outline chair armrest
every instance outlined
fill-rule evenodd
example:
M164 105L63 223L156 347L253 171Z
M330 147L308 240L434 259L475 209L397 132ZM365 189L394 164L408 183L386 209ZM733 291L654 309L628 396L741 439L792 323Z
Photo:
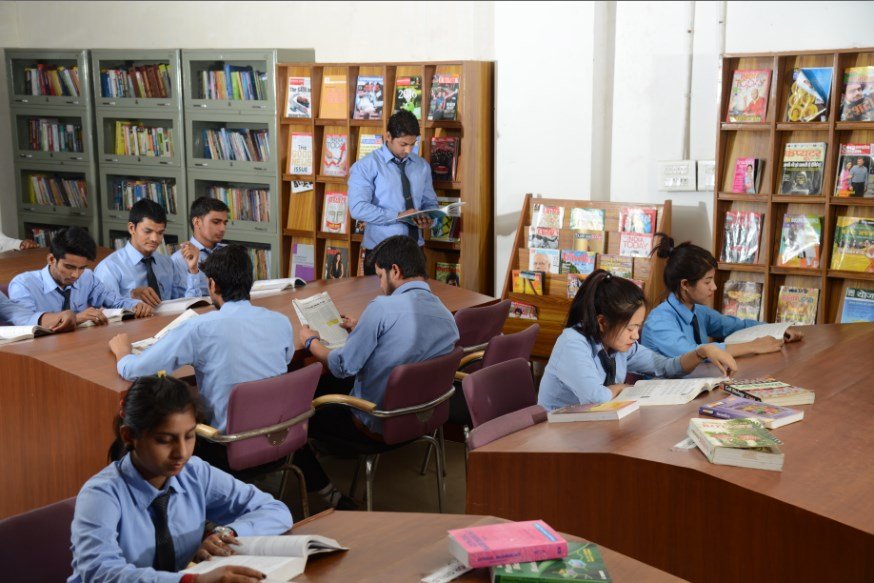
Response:
M218 430L208 425L200 424L196 425L196 434L214 443L226 444L262 436L269 436L272 434L280 432L287 432L289 428L302 423L314 415L314 409L310 408L298 415L285 421L269 426L253 429L232 434L223 434Z
M462 380L470 374L468 373L463 372L459 371L456 371L455 374L455 380L458 381L464 381Z
M482 359L484 355L484 351L481 350L476 352L470 353L463 356L459 363L458 368L459 370L463 369L467 366L476 361Z
M330 405L341 405L356 409L368 413L370 413L376 409L376 404L360 398L339 394L324 395L313 400L312 405L315 408Z
M219 430L209 425L205 424L196 424L196 434L201 437L211 440L217 435L221 433Z

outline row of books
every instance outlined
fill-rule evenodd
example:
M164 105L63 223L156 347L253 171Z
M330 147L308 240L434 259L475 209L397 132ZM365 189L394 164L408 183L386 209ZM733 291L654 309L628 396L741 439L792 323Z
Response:
M174 153L173 128L143 126L140 122L125 120L117 120L115 126L115 144L114 151L116 155L155 157L172 157Z
M827 121L834 70L830 67L810 67L793 69L793 82L789 90L783 119L787 122L804 122ZM772 70L735 70L733 75L726 121L737 123L760 123L766 120ZM840 110L840 121L874 121L874 66L847 67L844 71Z
M571 208L567 214L564 207L534 203L530 227L539 228L596 231L605 231L605 210L598 208ZM645 234L654 234L657 223L657 209L653 207L645 207L629 206L620 208L618 216L618 231Z
M252 66L237 66L226 64L217 68L200 71L199 99L216 100L248 101L255 100L266 100L268 96L267 87L267 76L265 72L253 70Z
M112 194L112 210L129 210L136 201L143 199L149 199L161 205L168 213L177 214L176 182L174 178L120 178L112 181L110 186Z
M567 277L567 298L572 299L581 285L586 276L596 268L605 270L618 277L629 279L640 287L644 288L644 282L633 278L633 258L606 254L590 254L584 251L561 251L565 258L560 260L564 270L560 266L559 271L536 269L541 266L542 259L536 257L541 250L536 253L529 253L529 270L518 269L512 270L512 293L535 295L546 295L547 273L558 273Z
M29 149L34 151L57 152L84 152L84 147L82 141L82 128L80 124L69 123L63 122L56 118L32 117L27 119L29 143Z
M132 65L126 67L100 68L101 96L109 98L170 98L171 88L170 68L167 63L136 66Z
M724 283L722 313L744 319L761 320L763 283L759 282L736 280L729 280ZM779 322L796 322L810 324L815 323L819 294L818 288L807 288L780 286L778 293L777 312L775 320ZM874 289L847 287L845 294L839 323L866 322L874 321Z
M257 130L245 128L202 129L203 145L203 157L207 159L245 161L268 161L270 157L269 130Z
M229 219L236 221L270 222L270 193L268 189L223 186L224 185L210 185L205 193L208 197L220 200L230 208Z
M81 93L77 66L69 67L39 63L34 67L24 67L24 94L38 96L67 96L78 97Z
M28 202L32 204L60 206L78 208L84 208L88 207L87 192L87 186L84 179L66 178L59 176L33 173L27 176L28 182Z
M433 75L427 120L455 120L457 116L460 79L457 74L438 73ZM352 109L352 119L379 120L383 118L385 85L383 76L368 75L357 78ZM349 114L347 75L323 75L318 117L326 119L347 119ZM290 76L288 80L288 87L286 103L286 118L313 118L311 77L305 76ZM418 119L422 119L422 76L400 76L395 81L394 105L393 112L403 110L410 111Z

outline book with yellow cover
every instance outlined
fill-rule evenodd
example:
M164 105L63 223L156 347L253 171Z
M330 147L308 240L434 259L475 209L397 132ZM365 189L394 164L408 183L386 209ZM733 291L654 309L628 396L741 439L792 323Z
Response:
M874 218L869 218L849 216L838 216L835 231L831 265L831 269L846 271L865 272L870 273L874 272Z
M320 102L319 117L325 119L347 119L349 110L348 102L347 81L346 75L326 75L323 77Z
M820 289L816 288L799 288L784 286L780 286L778 298L777 312L775 322L780 323L792 323L802 325L811 325L815 324Z
M543 286L545 277L545 273L541 271L514 270L512 272L513 293L518 293L536 295L543 295Z
M611 401L603 403L592 403L571 405L548 412L547 417L549 422L593 421L608 420L618 420L639 409L639 402L635 400Z

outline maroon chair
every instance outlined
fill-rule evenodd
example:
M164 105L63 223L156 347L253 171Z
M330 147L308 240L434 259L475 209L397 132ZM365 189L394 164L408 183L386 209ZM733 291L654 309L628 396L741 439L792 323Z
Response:
M76 501L74 497L34 510L0 520L0 535L3 541L0 550L4 571L3 580L25 583L41 583L51 581L65 581L72 573L71 528Z
M302 472L291 464L291 455L307 443L308 420L313 414L312 401L322 370L321 364L314 363L306 367L286 374L261 380L237 384L231 391L228 406L226 431L223 435L214 428L204 425L198 425L197 430L198 435L210 441L227 445L228 466L234 473L261 467L280 460L285 463L262 468L266 471L283 471L278 498L283 500L289 469L295 473L300 485L302 509L305 517L309 514L306 486Z
M466 437L466 447L468 452L474 450L500 438L547 420L547 412L537 404L532 406L505 414L490 420L472 429Z
M523 330L515 333L495 336L489 341L484 351L467 354L462 360L459 372L456 376L457 380L462 380L468 374L477 370L491 366L495 364L518 358L529 360L540 328L536 323Z
M508 317L511 302L509 299L491 305L459 309L455 314L454 318L459 331L460 338L457 344L467 352L482 349L489 340L501 333L504 323Z
M461 384L470 413L472 424L474 428L500 416L537 404L537 397L528 361L523 358L517 358L484 368L465 377Z

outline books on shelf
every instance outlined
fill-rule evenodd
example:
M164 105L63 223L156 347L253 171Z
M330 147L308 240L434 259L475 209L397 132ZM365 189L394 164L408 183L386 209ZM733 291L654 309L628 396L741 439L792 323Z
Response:
M723 306L722 313L727 316L733 316L742 319L759 320L761 312L763 283L750 281L728 280L723 287Z
M577 274L573 273L567 273L567 289L566 293L568 299L572 299L576 297L576 295L581 287L586 275Z
M115 138L114 153L118 155L156 157L172 157L174 153L173 129L169 127L151 127L145 126L140 122L129 120L116 120L115 125Z
M786 213L783 218L783 223L777 265L783 267L818 268L820 263L821 231L821 217L810 215Z
M312 118L312 101L311 78L307 76L288 76L288 83L286 105L286 117L293 118Z
M111 179L109 186L111 198L109 205L113 210L129 210L136 201L143 199L149 199L161 205L169 213L173 214L177 213L176 184L175 178L123 178Z
M653 208L629 207L622 207L619 212L618 231L628 233L653 234L656 226L657 213L657 209Z
M841 144L838 159L838 165L836 179L835 196L842 197L874 197L874 172L872 172L872 154L874 154L874 144Z
M383 106L384 102L384 80L382 76L358 76L356 85L354 106L353 111L353 119L368 120L378 120L382 119Z
M628 400L626 401L610 401L603 403L576 404L549 411L547 417L549 422L593 421L610 420L618 420L637 410L640 404L638 400Z
M740 157L736 159L732 185L732 192L739 193L755 194L759 192L761 182L763 174L764 160L751 157Z
M634 400L639 402L640 406L671 405L688 403L702 393L710 391L717 387L727 379L723 377L703 377L701 378L667 379L639 380L633 385L622 390L612 401L623 401Z
M341 325L343 321L335 305L327 292L323 292L304 299L293 298L292 303L300 322L304 326L308 326L319 333L323 343L327 348L334 349L345 345L349 333Z
M313 134L308 132L292 132L290 136L290 142L288 160L288 173L300 175L314 175L314 169Z
M619 255L599 254L596 258L597 268L607 271L613 275L618 277L629 278L633 277L633 258L629 257L624 257Z
M767 429L775 429L803 419L804 415L803 411L780 406L733 395L717 401L699 407L699 414L706 415L722 419L749 418L759 420Z
M844 91L842 95L840 120L857 122L866 121L874 121L874 66L848 67L844 72Z
M728 393L748 399L787 407L792 406L813 404L815 400L815 392L788 384L770 377L764 377L756 379L732 379L723 384L722 389Z
M218 63L214 68L200 71L200 98L210 100L224 100L239 101L266 100L268 97L266 72L254 70L252 66L247 65L243 66L233 65L226 63Z
M80 153L84 151L82 139L82 128L81 123L70 123L54 118L31 117L27 119L28 141L28 148L33 151L56 152L71 152Z
M245 247L248 254L253 265L253 275L255 280L262 280L273 278L272 269L272 250L267 246L259 246L255 244L244 242L237 242Z
M749 122L758 123L764 122L766 118L771 70L735 70L733 75L726 121L737 123L745 123Z
M726 211L724 223L724 240L721 261L728 263L753 264L758 262L759 247L762 230L762 213L750 211Z
M783 172L779 189L779 194L796 195L822 195L822 181L823 177L827 144L823 142L815 142L813 143L787 143L784 148L783 165Z
M245 128L229 128L224 127L217 129L202 129L203 147L203 158L219 160L240 161L268 161L271 157L269 141L269 133L267 129L260 130Z
M541 271L520 270L516 269L512 271L512 289L514 293L537 295L544 295L545 272Z
M77 208L87 208L88 204L87 182L82 178L65 177L57 175L50 175L38 173L26 173L28 193L28 202L32 204L58 206Z
M455 74L442 74L438 73L433 76L431 88L429 108L427 119L439 121L444 120L455 120L457 116L457 109L459 90L459 75Z
M422 120L422 114L421 108L422 104L422 80L420 76L399 76L395 82L395 99L393 112L404 110L408 111L414 115L417 120Z
M52 238L59 229L63 228L59 226L40 225L40 226L32 225L25 225L25 231L29 234L28 238L32 239L41 247L49 248L51 245ZM121 246L115 248L117 249L122 247L127 243L128 239L126 233Z
M532 271L541 271L556 274L560 273L560 250L556 249L545 249L531 248L529 251L529 262L528 269Z
M349 264L349 249L343 246L336 246L326 245L325 250L323 277L324 280L335 279L340 279L350 277Z
M54 333L50 329L37 325L33 326L0 326L0 345L16 342L41 336Z
M455 203L461 202L458 197L444 197L438 196L437 201L441 208L450 210L445 213L433 218L430 235L431 240L435 241L456 242L460 240L461 230L461 207Z
M301 279L308 282L316 279L315 274L315 245L295 242L292 245L292 252L290 270L289 272L292 277Z
M348 138L347 134L326 133L324 140L321 174L328 176L345 177L348 171Z
M559 239L560 233L559 229L539 227L529 227L528 230L527 244L528 248L555 249L559 249Z
M558 533L543 521L510 522L450 530L448 533L449 553L465 566L476 568L530 561L538 561L566 557L568 550L567 541Z
M840 323L865 322L874 322L874 289L856 288L847 288L844 298L840 319Z
M435 136L431 138L431 155L430 162L433 180L438 181L454 181L456 177L456 172L459 153L459 149L460 139L455 136L449 136L439 137Z
M347 119L349 110L347 90L346 89L347 79L345 74L338 75L324 75L322 81L321 93L319 111L318 117L325 119Z
M101 67L100 74L101 96L109 98L169 98L171 91L170 67L168 63L158 64L130 65L125 68L119 67Z
M461 268L461 264L457 263L441 262L437 262L435 268L435 279L446 284L456 286L460 286Z
M831 263L831 269L845 271L874 273L874 218L847 216L838 216L833 241L833 247Z
M381 134L373 134L361 132L359 136L356 160L360 160L375 151L381 148L383 143L383 138Z
M820 289L816 288L810 288L792 287L781 285L779 291L775 323L790 323L802 325L811 325L815 324Z
M796 68L793 72L793 82L790 88L786 109L785 120L791 122L801 122L828 121L828 107L830 99L833 74L833 69L829 67L818 67L816 68Z
M620 232L620 255L626 257L649 257L652 248L653 235L633 232Z
M564 207L558 206L550 206L536 203L534 204L531 227L536 227L561 229L563 224L564 212Z
M754 419L732 419L728 420L691 418L687 433L711 463L775 471L782 471L784 456L778 446L781 442L769 433L760 422Z
M38 96L67 96L76 97L80 96L80 86L78 66L69 67L43 63L37 63L36 66L24 67L24 94Z
M537 562L525 562L494 566L490 568L492 583L526 583L530 582L553 583L560 583L576 581L583 581L599 583L610 583L612 579L607 571L604 561L596 545L588 542L580 543L569 541L567 557Z
M236 221L271 222L270 211L270 193L268 189L224 186L224 184L213 184L208 187L206 193L208 197L223 201L229 208L229 219Z
M559 272L565 274L578 274L587 275L593 272L595 268L595 254L584 251L565 250L561 250Z
M511 318L525 319L532 320L537 320L537 306L523 302L517 301L511 301L509 316Z
M606 235L605 231L584 230L573 230L573 247L575 251L586 251L590 253L601 254L605 253L606 247Z
M324 204L323 208L321 230L330 233L346 233L347 213L347 194L344 192L326 192L324 196Z
M575 230L602 232L605 230L605 213L604 209L590 208L572 208L570 212L569 228Z

